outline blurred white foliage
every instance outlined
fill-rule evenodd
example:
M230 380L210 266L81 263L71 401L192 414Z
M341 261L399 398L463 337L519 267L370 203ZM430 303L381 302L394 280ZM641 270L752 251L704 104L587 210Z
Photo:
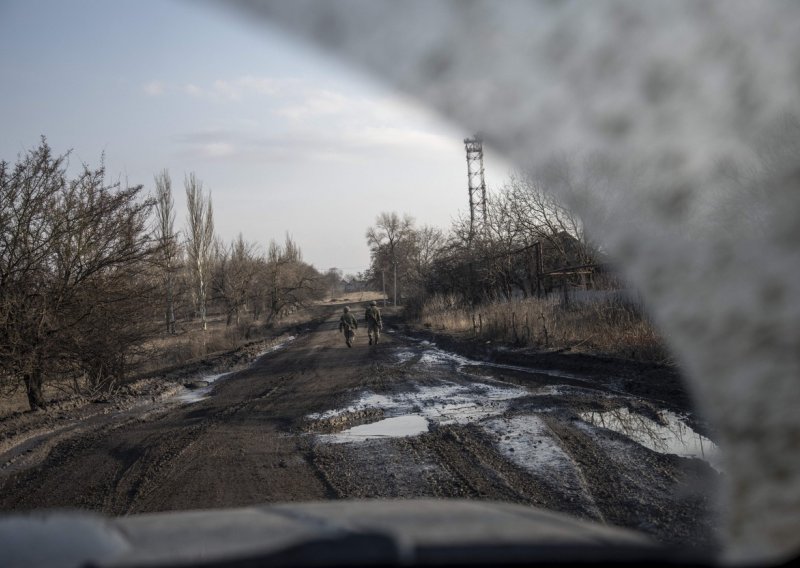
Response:
M598 236L626 267L628 277L639 287L691 379L696 399L718 428L729 474L722 499L728 562L777 560L800 549L800 158L800 2L623 1L563 2L412 1L264 2L241 0L237 4L253 18L264 17L362 67L487 139L580 213L590 232Z

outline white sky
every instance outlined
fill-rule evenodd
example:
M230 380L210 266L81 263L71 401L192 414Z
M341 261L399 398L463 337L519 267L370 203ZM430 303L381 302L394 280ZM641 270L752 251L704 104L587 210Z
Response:
M73 149L72 162L97 165L104 152L109 175L152 190L154 173L166 167L172 175L180 227L185 221L183 174L194 171L212 193L217 233L227 241L240 233L264 247L271 237L281 241L287 230L301 246L306 260L322 270L335 266L349 273L365 269L370 259L363 233L381 211L407 212L421 223L445 227L467 203L464 137L471 134L449 126L418 107L318 53L275 32L250 27L234 16L202 5L185 2L119 1L0 0L0 159L13 162L20 153L35 146L43 134L58 154ZM495 187L505 179L509 166L489 152L486 159L487 183Z

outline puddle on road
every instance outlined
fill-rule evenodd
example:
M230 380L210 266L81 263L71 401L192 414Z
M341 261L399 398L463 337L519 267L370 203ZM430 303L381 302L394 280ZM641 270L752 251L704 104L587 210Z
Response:
M465 424L500 415L508 409L510 401L530 394L529 390L512 386L504 387L480 383L465 385L442 381L436 385L420 386L417 390L387 395L365 392L350 406L307 416L312 421L323 421L347 414L362 414L366 410L382 410L381 415L389 418L373 423L358 426L336 434L320 435L321 440L333 442L355 442L376 438L405 437L426 432L430 423L438 425Z
M213 387L216 381L232 373L230 372L201 377L197 380L208 382L208 386L203 387L189 391L176 397L176 399L184 403L189 404L196 403L209 398L209 394Z
M312 420L324 420L348 413L358 413L368 409L382 409L384 415L416 415L441 425L454 424L465 424L501 414L508 408L508 402L514 399L529 395L529 390L512 386L504 387L480 383L467 385L445 382L432 386L420 386L417 390L387 395L382 395L368 392L363 394L350 406L307 416Z
M278 343L269 347L263 351L258 354L256 358L257 359L267 354L274 352L283 348L291 342L295 340L297 336L290 336Z
M423 349L420 359L417 364L427 366L453 366L459 371L464 367L483 367L527 373L543 375L587 383L592 382L578 375L550 369L542 369L470 359L464 356L438 348L435 343L424 340L417 342ZM411 359L416 352L405 349L400 351L395 355L403 361ZM406 339L417 341L412 338L402 336Z
M369 424L360 425L338 433L319 436L325 441L332 443L341 443L359 441L378 438L394 438L414 436L427 432L429 428L429 423L427 419L418 415L403 415L382 420Z
M230 371L224 373L198 377L196 380L208 382L208 386L206 386L186 392L175 397L177 400L186 404L193 404L209 398L215 382L224 377L233 373L235 371ZM257 355L254 360L257 360L265 355L279 350L283 348L292 341L296 339L296 336L289 336L284 340L269 347Z
M576 493L580 493L578 479L571 479L575 465L561 448L538 416L545 409L509 418L501 416L509 409L510 401L531 395L557 397L591 391L593 395L614 398L615 394L604 393L574 385L548 385L535 388L524 388L487 377L492 384L477 381L465 384L442 380L432 385L420 386L413 391L385 395L368 392L362 393L352 405L307 416L312 421L323 421L346 414L363 415L365 410L379 410L383 420L359 426L334 434L319 435L321 440L333 443L354 442L378 438L409 437L428 431L430 425L441 425L479 423L496 441L496 446L510 460L531 471L542 469L569 477ZM662 453L703 459L719 471L721 460L719 448L707 438L698 434L679 416L665 411L660 412L663 425L623 407L614 411L579 414L586 428L599 427L613 430L650 449ZM437 366L443 371L438 376L444 377L467 366L484 366L543 374L584 382L590 381L570 374L472 360L437 348L430 342L418 340L419 349L400 348L393 353L398 363L405 363L418 356L419 360L413 365L425 369L428 375L437 376Z
M703 459L718 471L722 470L722 458L720 448L706 437L701 435L688 426L677 414L662 410L659 414L663 424L639 414L630 412L626 407L606 412L586 412L580 414L581 419L590 425L615 431L652 450L661 453Z

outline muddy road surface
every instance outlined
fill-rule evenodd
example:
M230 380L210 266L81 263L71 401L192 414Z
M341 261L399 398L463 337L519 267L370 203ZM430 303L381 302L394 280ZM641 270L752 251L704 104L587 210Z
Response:
M338 314L261 357L248 369L220 377L205 389L127 413L54 444L42 459L23 468L0 459L0 512L49 508L80 508L116 515L169 510L230 507L264 503L354 498L466 498L527 504L644 532L663 542L701 547L714 546L713 493L721 475L715 444L686 426L692 422L651 400L639 398L585 376L474 361L396 332L385 333L378 346L368 346L365 332L360 330L353 348L347 348L336 328Z

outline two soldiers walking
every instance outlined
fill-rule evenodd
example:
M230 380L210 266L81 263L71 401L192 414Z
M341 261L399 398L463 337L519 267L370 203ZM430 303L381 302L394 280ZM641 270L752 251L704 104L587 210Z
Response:
M369 345L378 343L382 322L380 311L377 307L377 303L373 300L365 312L365 320L367 325L369 341ZM339 327L339 331L344 333L347 346L352 348L352 342L355 335L355 331L358 327L358 323L356 318L351 312L349 307L344 307L344 313L340 318Z

